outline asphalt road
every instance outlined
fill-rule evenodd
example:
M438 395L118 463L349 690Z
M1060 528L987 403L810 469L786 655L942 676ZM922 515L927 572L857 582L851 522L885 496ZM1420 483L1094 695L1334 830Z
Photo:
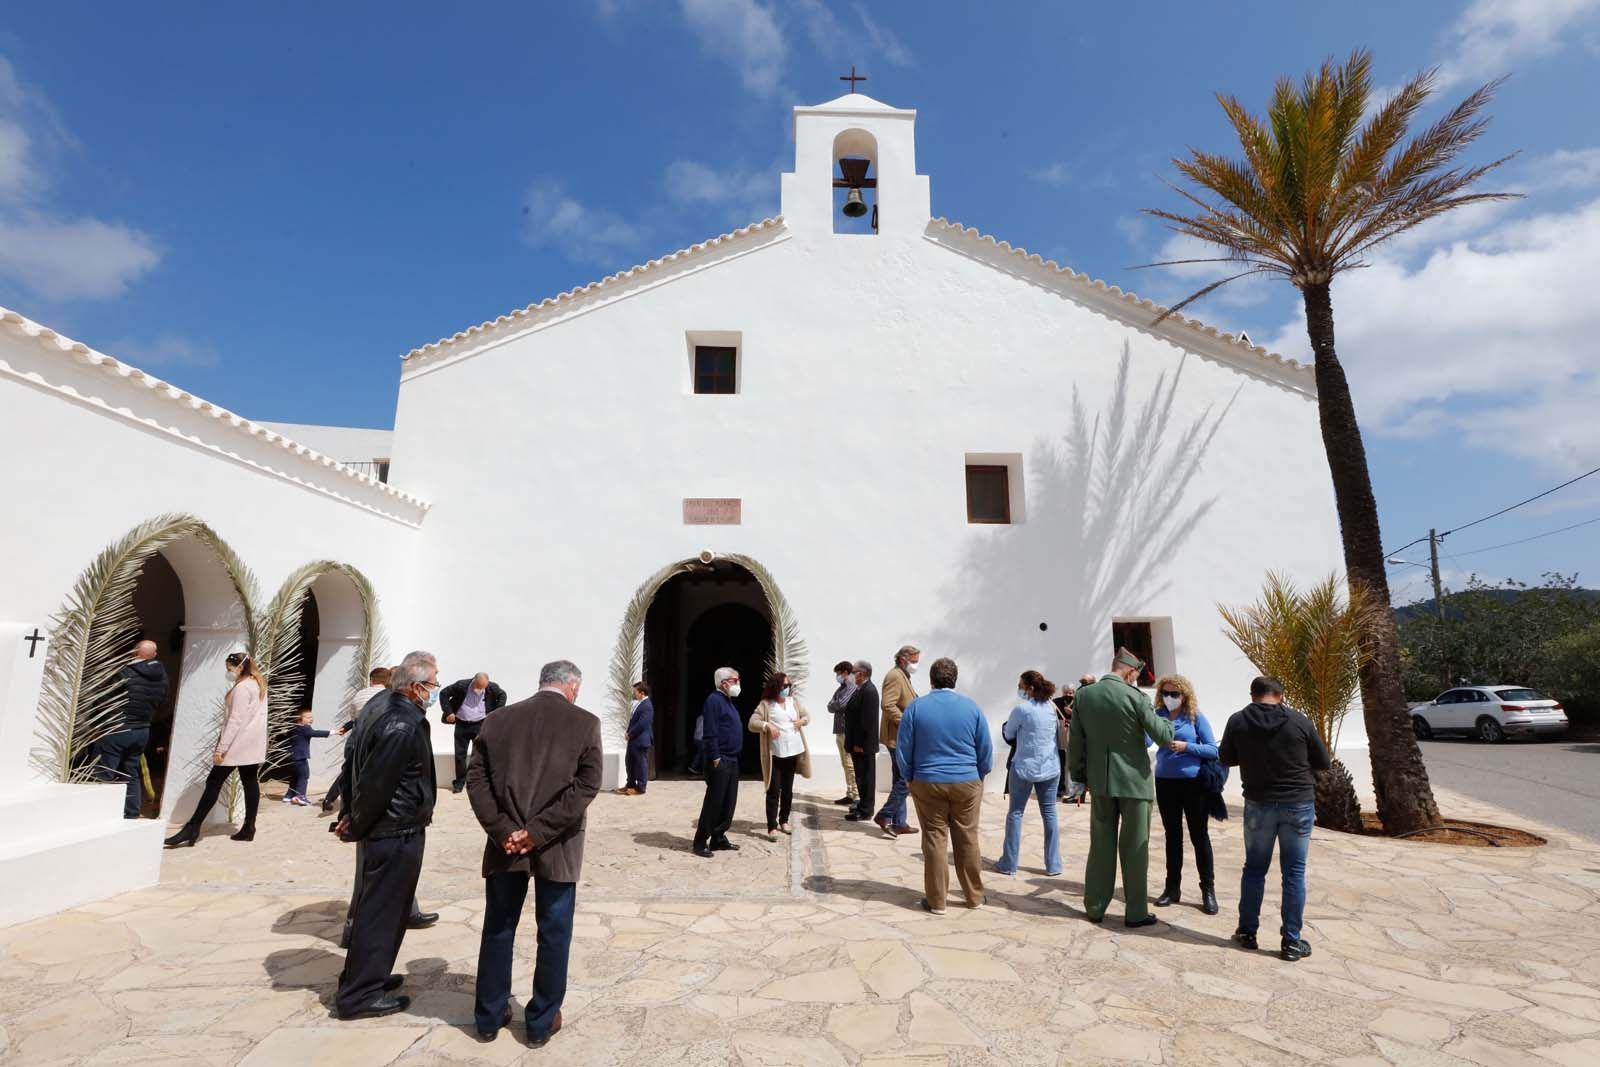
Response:
M1497 805L1523 816L1600 840L1600 741L1513 741L1497 744L1457 739L1436 739L1419 742L1433 784Z

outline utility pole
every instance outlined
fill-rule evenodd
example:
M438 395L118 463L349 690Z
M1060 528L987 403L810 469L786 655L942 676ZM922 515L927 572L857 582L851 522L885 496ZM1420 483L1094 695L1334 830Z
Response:
M1440 540L1435 529L1430 529L1429 534L1430 557L1432 584L1437 615L1440 622L1440 639L1442 653L1447 646L1447 638L1444 631L1447 624L1442 595L1442 585L1440 576L1438 546ZM1447 654L1442 656L1443 682L1445 688L1449 689L1453 683Z

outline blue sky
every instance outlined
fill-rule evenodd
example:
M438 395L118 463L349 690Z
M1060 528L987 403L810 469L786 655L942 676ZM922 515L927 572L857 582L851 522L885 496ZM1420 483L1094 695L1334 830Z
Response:
M1341 353L1353 378L1389 545L1470 520L1600 464L1600 300L1600 129L1587 102L1600 98L1600 0L1479 0L1457 3L1010 5L812 0L624 0L579 4L121 5L59 1L14 8L0 27L0 302L252 418L377 426L391 419L401 353L458 329L777 211L777 174L791 163L789 107L833 98L852 62L871 78L862 91L919 112L919 169L931 176L934 211L1158 300L1173 300L1205 279L1128 267L1183 250L1138 210L1178 203L1161 182L1186 145L1233 151L1213 93L1232 93L1259 109L1275 77L1369 46L1383 86L1437 64L1445 101L1508 73L1481 156L1520 152L1495 184L1526 199L1444 220L1408 238L1335 287ZM1600 524L1506 548L1490 548L1600 515L1600 476L1445 542L1447 580L1575 571L1600 586ZM1298 357L1307 353L1295 292L1282 283L1243 285L1198 305L1197 315ZM1401 600L1423 590L1423 571L1399 567L1392 578Z

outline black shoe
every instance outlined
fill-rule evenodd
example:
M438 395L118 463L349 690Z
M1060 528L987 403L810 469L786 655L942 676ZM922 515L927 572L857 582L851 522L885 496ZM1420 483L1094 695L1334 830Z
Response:
M1168 886L1154 903L1158 907L1165 907L1179 903L1181 899L1181 894L1180 889Z
M385 993L389 993L399 988L403 985L405 979L403 975L399 974L391 974L383 983L382 988Z
M1312 956L1312 947L1303 939L1291 940L1286 938L1281 941L1280 958L1288 962L1293 962Z
M405 995L395 996L381 995L363 1007L350 1012L340 1012L339 1017L344 1020L381 1017L404 1011L409 1005L412 999Z
M862 821L868 817L857 811L852 810L845 815L845 820L853 822Z
M1256 933L1237 930L1232 936L1232 940L1242 948L1253 951L1258 949L1258 941Z
M714 858L714 853L711 849L701 845L695 845L692 849L692 853L697 856L703 858Z
M255 827L252 825L246 825L230 836L230 840L244 842L248 842L253 841L255 834Z
M1104 920L1104 916L1102 915L1097 917L1085 915L1086 920L1093 924L1103 924Z
M464 788L464 783L452 783L451 788L451 792L454 794L458 794L462 792Z
M186 825L175 834L165 839L164 848L192 847L197 841L199 834L198 827Z
M530 1035L528 1043L533 1048L543 1047L557 1033L561 1030L563 1023L562 1014L559 1008L550 1030L543 1035L536 1037Z
M846 796L838 799L833 802L836 805L853 805L857 803L857 799Z
M738 851L740 846L725 839L714 841L710 844L711 851Z
M344 925L342 931L339 941L339 946L341 949L348 950L350 946L353 928L351 923L347 921Z
M1124 925L1127 929L1147 927L1155 925L1159 922L1158 918L1153 915L1147 915L1143 919L1132 921L1125 920Z
M491 1042L497 1038L500 1029L510 1026L513 1018L513 1008L508 1004L497 1027L491 1031L477 1030L478 1037L485 1042Z
M417 912L409 916L406 923L407 929L422 929L430 927L439 920L439 913Z
M1211 915L1216 915L1220 910L1214 890L1207 887L1202 887L1202 897L1201 910L1204 914Z

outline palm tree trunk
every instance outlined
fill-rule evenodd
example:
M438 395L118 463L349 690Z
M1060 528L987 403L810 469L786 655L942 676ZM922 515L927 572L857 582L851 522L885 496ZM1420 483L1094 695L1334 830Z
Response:
M1346 376L1336 354L1330 285L1323 283L1302 286L1308 332L1314 354L1321 430L1335 494L1348 581L1363 585L1378 604L1390 605L1378 516L1361 434ZM1394 834L1439 824L1440 818L1404 698L1397 631L1391 611L1379 612L1371 637L1377 647L1361 674L1361 687L1378 811L1386 832Z

